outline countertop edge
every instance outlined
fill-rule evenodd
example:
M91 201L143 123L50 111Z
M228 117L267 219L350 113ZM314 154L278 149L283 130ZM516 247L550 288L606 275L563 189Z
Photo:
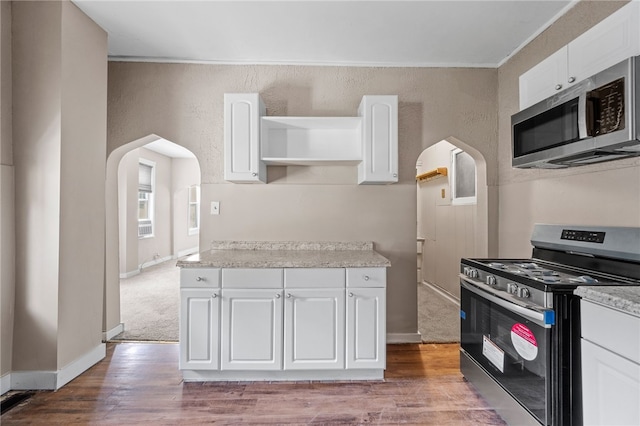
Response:
M584 300L589 301L622 311L631 315L640 317L640 286L623 286L601 287L590 287L580 286L573 292Z
M196 268L200 267L223 268L338 268L361 267L391 267L391 262L379 253L373 250L243 250L236 249L228 250L220 250L216 249L202 252L177 261L176 266L183 268Z

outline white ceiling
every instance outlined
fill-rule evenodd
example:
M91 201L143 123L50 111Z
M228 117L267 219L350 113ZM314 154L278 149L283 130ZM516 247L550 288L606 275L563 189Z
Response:
M108 32L110 60L177 62L380 66L424 66L497 67L575 4L576 0L510 0L488 1L481 0L377 1L360 0L352 1L313 1L301 0L279 1L262 0L256 1L193 1L175 0L171 1L73 0L76 5Z

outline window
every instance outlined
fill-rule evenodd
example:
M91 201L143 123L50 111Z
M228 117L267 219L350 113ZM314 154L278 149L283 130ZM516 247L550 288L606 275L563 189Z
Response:
M151 162L141 159L139 163L138 198L138 234L139 238L153 237L154 202L154 191L155 169L155 164Z
M451 156L451 184L452 204L476 204L476 171L475 162L469 154L459 149L453 149Z
M195 235L199 233L200 213L200 189L199 185L193 185L188 188L188 235Z

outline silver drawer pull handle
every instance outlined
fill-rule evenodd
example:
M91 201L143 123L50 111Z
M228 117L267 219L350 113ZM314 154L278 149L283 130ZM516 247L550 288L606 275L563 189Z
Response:
M213 299L217 298L217 294L214 293L212 296Z
M291 298L293 296L289 293L287 293L286 297L289 298Z
M563 85L562 87L562 84L557 84L555 87L556 90L558 90L562 89Z
M364 275L363 278L365 281L369 281L370 277L368 275Z
M197 276L196 281L201 282L201 281L205 281L206 280L202 277L198 277Z
M348 295L350 296L348 297L352 297L355 295L351 292L350 291Z
M278 293L274 296L279 299L280 297L281 299L281 295Z
M572 83L576 81L576 78L572 76L572 78L571 76L568 80L569 83Z

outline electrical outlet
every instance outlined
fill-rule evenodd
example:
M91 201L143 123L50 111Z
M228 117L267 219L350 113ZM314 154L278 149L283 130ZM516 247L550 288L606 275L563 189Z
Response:
M220 202L218 201L212 201L211 204L211 215L219 215L220 213Z

